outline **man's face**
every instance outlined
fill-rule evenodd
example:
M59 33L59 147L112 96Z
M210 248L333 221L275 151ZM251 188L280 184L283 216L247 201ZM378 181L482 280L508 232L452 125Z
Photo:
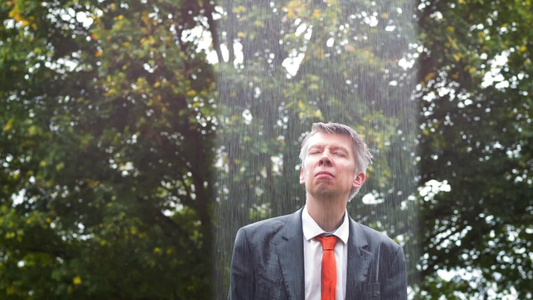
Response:
M352 147L350 136L331 134L327 134L319 132L309 139L308 144L309 145L300 175L300 183L305 184L307 192L312 196L316 198L344 198L348 201L348 196L352 188L358 188L365 182L365 174L362 172L355 173L355 159Z

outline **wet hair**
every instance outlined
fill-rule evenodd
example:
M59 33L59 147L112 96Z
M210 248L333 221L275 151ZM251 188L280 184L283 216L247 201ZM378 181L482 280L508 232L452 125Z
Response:
M355 159L355 169L356 173L361 172L366 173L367 167L372 161L372 155L362 137L354 130L348 126L337 123L313 123L312 125L311 132L303 139L299 156L302 164L302 170L304 167L304 163L308 150L310 138L318 133L342 135L350 137L352 144L352 149ZM360 189L352 188L349 197L349 201L356 195L359 190Z

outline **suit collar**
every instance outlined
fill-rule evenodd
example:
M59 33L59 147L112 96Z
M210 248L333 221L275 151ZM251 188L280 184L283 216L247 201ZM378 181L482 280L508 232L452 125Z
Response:
M285 287L287 291L288 298L292 300L303 300L305 292L304 279L303 243L303 238L301 217L302 209L301 209L289 216L289 218L282 233L282 237L276 246L278 254L280 265L284 279Z
M366 281L369 274L369 268L374 256L371 252L368 251L368 242L359 224L350 218L350 233L348 245L348 259L346 289L346 299L358 299L362 298L362 283Z

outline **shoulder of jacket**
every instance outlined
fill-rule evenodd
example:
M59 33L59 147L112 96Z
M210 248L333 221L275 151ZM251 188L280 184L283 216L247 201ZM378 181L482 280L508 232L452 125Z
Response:
M400 245L384 233L352 220L353 223L354 221L354 226L359 227L359 228L363 233L370 244L377 244L384 245L390 247L394 249L399 249Z
M242 227L241 230L248 231L265 230L263 229L274 227L281 226L285 225L288 221L291 215L283 215L285 216L280 216L267 219L266 219L252 223Z

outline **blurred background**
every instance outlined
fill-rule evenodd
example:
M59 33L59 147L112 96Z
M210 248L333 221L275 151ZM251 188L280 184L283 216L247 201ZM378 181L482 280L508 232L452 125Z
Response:
M533 298L533 156L532 95L533 18L531 1L433 1L351 0L286 1L242 0L231 1L145 0L121 1L89 0L50 1L16 0L0 2L0 299L227 299L232 244L237 228L255 221L293 212L305 203L305 188L298 183L300 142L313 122L341 122L361 133L374 155L364 187L347 206L352 219L386 233L404 247L408 266L409 299L524 299Z

